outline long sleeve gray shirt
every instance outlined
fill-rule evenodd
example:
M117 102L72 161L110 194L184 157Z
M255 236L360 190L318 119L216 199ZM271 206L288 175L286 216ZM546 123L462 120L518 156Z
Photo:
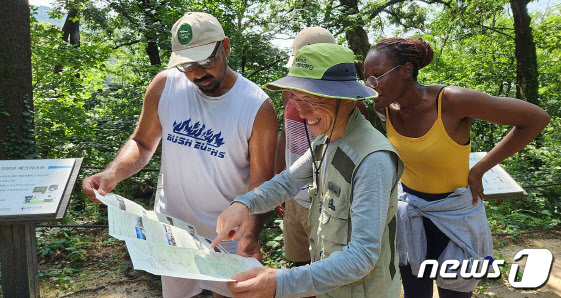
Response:
M312 296L330 291L340 286L351 283L363 277L373 269L380 255L381 239L384 231L392 187L397 183L397 160L388 152L381 151L369 154L359 166L353 178L353 199L351 207L352 213L351 217L352 227L351 239L347 246L342 251L334 252L327 258L309 265L287 269L277 269L276 273L277 277L276 297ZM253 214L263 213L273 209L284 201L287 195L292 198L303 186L312 183L313 170L312 165L313 159L309 150L288 169L282 172L247 194L237 197L235 201L245 204ZM322 168L322 174L337 146L338 142L333 142L328 148Z

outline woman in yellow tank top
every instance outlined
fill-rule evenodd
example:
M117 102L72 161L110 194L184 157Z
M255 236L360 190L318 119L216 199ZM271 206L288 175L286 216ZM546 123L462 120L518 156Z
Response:
M478 205L480 199L484 200L482 181L483 174L502 161L522 149L539 134L549 121L550 117L543 109L522 100L492 96L477 91L459 87L439 85L422 85L417 80L418 71L432 61L433 52L429 44L421 39L396 38L383 39L371 48L365 60L365 74L368 86L376 90L379 95L374 101L376 110L385 126L389 140L399 153L405 164L405 171L401 180L404 192L412 194L426 201L433 201L447 198L449 194L459 188L470 187L474 206ZM474 118L498 124L514 126L510 133L470 170L468 165L470 149L470 123ZM432 297L433 283L431 279L419 279L411 273L411 266L400 266L403 282L405 297ZM448 244L449 238L445 235L427 218L422 218L427 242L427 259L437 259ZM471 297L471 292L456 292L438 287L440 297ZM414 227L420 231L421 227Z

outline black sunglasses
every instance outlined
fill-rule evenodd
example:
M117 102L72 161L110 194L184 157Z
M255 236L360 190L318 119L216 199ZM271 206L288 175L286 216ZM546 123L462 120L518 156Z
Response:
M175 67L179 70L184 73L193 71L195 66L195 65L202 69L209 69L214 67L215 65L215 60L219 52L219 48L221 47L223 41L219 41L216 46L213 52L212 56L204 60L196 62L190 62L181 64Z

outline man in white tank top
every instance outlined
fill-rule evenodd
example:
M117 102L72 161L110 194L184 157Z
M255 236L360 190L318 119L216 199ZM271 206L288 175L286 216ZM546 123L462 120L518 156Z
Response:
M220 24L213 16L205 13L188 13L172 27L172 53L167 70L158 74L153 80L146 91L142 113L138 124L131 137L104 171L83 180L83 190L93 202L99 203L93 194L93 187L103 194L113 190L117 183L131 176L145 166L162 140L162 158L163 188L155 207L156 211L178 218L194 225L198 234L210 239L216 238L216 221L219 214L228 207L235 197L253 189L273 176L274 157L277 132L277 118L272 102L260 88L228 67L227 58L230 54L230 40L226 37ZM232 296L225 284L161 276L164 297L190 297L208 289L219 295ZM261 255L257 240L263 221L263 216L255 216L252 221L251 229L238 241L222 245L230 252L261 259Z

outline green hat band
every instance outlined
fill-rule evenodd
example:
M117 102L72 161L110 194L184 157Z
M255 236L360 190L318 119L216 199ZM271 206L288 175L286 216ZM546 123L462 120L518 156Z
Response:
M322 80L341 81L351 81L356 80L356 71L354 65L353 53L350 49L334 44L322 43L324 44L314 44L309 46L305 46L298 50L293 63L289 70L288 76Z

